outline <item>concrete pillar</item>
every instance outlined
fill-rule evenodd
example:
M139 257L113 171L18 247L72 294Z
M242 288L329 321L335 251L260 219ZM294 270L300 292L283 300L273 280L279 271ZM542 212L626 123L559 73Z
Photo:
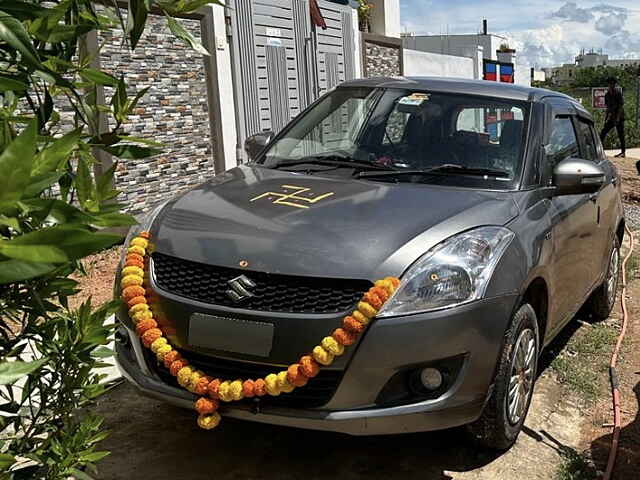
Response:
M399 0L368 0L372 6L370 22L370 33L391 37L400 38L400 11Z

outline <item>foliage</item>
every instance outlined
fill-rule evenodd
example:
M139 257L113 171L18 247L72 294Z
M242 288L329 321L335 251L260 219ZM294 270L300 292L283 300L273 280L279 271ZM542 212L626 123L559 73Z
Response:
M625 102L625 139L627 148L640 146L640 125L636 122L637 114L637 83L640 76L640 69L632 66L620 67L602 66L576 69L576 74L573 81L570 85L560 87L546 84L544 88L550 88L565 93L581 100L583 105L593 114L598 128L603 128L605 111L592 108L591 89L595 87L606 87L608 78L615 77L623 90ZM612 149L620 147L617 135L614 129L605 140L604 145L606 149Z
M104 322L119 304L111 303L92 311L90 299L77 310L70 310L68 297L77 293L77 283L70 275L82 272L82 258L122 241L120 236L101 231L106 228L131 226L135 221L123 213L113 186L116 165L101 173L94 155L100 150L134 161L157 153L156 144L122 133L122 126L148 89L133 91L123 80L96 68L86 39L90 31L121 28L127 33L124 48L136 48L152 7L164 14L172 32L185 44L203 54L208 53L175 18L214 2L199 0L129 0L127 14L116 8L97 7L89 0L0 0L0 479L88 479L105 452L98 451L96 444L105 437L101 421L84 408L105 390L99 368L105 365L102 357L112 355L106 348L113 328ZM98 87L105 88L110 104L98 103ZM111 124L114 128L99 130L100 124ZM111 121L101 123L100 114Z
M369 24L371 16L371 12L373 5L369 3L369 0L358 0L358 7L359 27L361 31L368 31L369 27Z

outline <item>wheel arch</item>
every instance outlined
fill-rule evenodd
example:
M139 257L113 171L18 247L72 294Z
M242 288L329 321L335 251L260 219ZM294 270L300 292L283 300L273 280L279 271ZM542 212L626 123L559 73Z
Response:
M547 331L549 303L549 291L547 283L543 277L538 276L531 281L526 288L522 296L522 303L527 303L531 305L536 314L539 332L541 349L544 344Z

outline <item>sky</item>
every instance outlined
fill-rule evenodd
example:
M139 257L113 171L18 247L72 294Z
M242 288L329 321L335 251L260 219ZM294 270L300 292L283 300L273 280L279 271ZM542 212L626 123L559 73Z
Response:
M482 18L488 19L489 32L507 37L509 45L517 50L518 63L528 64L540 68L572 62L581 49L601 51L611 58L640 58L640 0L601 1L509 0L400 0L402 31L420 34L454 34L477 33L481 30Z

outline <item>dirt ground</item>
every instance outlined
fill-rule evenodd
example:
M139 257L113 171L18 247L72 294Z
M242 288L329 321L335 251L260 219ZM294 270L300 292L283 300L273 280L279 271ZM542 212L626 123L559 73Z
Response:
M99 464L101 480L147 479L163 480L176 479L195 480L215 478L221 480L254 479L274 480L303 479L416 479L495 480L530 479L584 480L595 478L604 470L611 437L612 410L606 371L598 371L597 401L587 402L567 385L554 368L558 358L574 355L572 344L595 327L577 318L544 353L539 377L525 428L514 447L500 455L475 448L466 440L463 428L431 433L378 437L358 437L257 424L225 418L216 430L206 432L196 426L194 412L181 410L141 396L125 382L99 400L97 409L112 433L100 446L113 453ZM623 425L619 455L614 478L618 480L636 479L640 470L640 339L640 280L635 273L628 283L630 323L618 369L621 382ZM91 294L97 303L109 299L117 251L112 250L89 260L87 267L89 275L80 280L85 287L78 301ZM640 201L640 179L635 171L634 161L627 159L618 163L624 178L625 200L633 204ZM618 331L621 315L618 306L609 323ZM612 345L608 345L601 362L608 362ZM640 234L638 238L637 254L640 259Z

